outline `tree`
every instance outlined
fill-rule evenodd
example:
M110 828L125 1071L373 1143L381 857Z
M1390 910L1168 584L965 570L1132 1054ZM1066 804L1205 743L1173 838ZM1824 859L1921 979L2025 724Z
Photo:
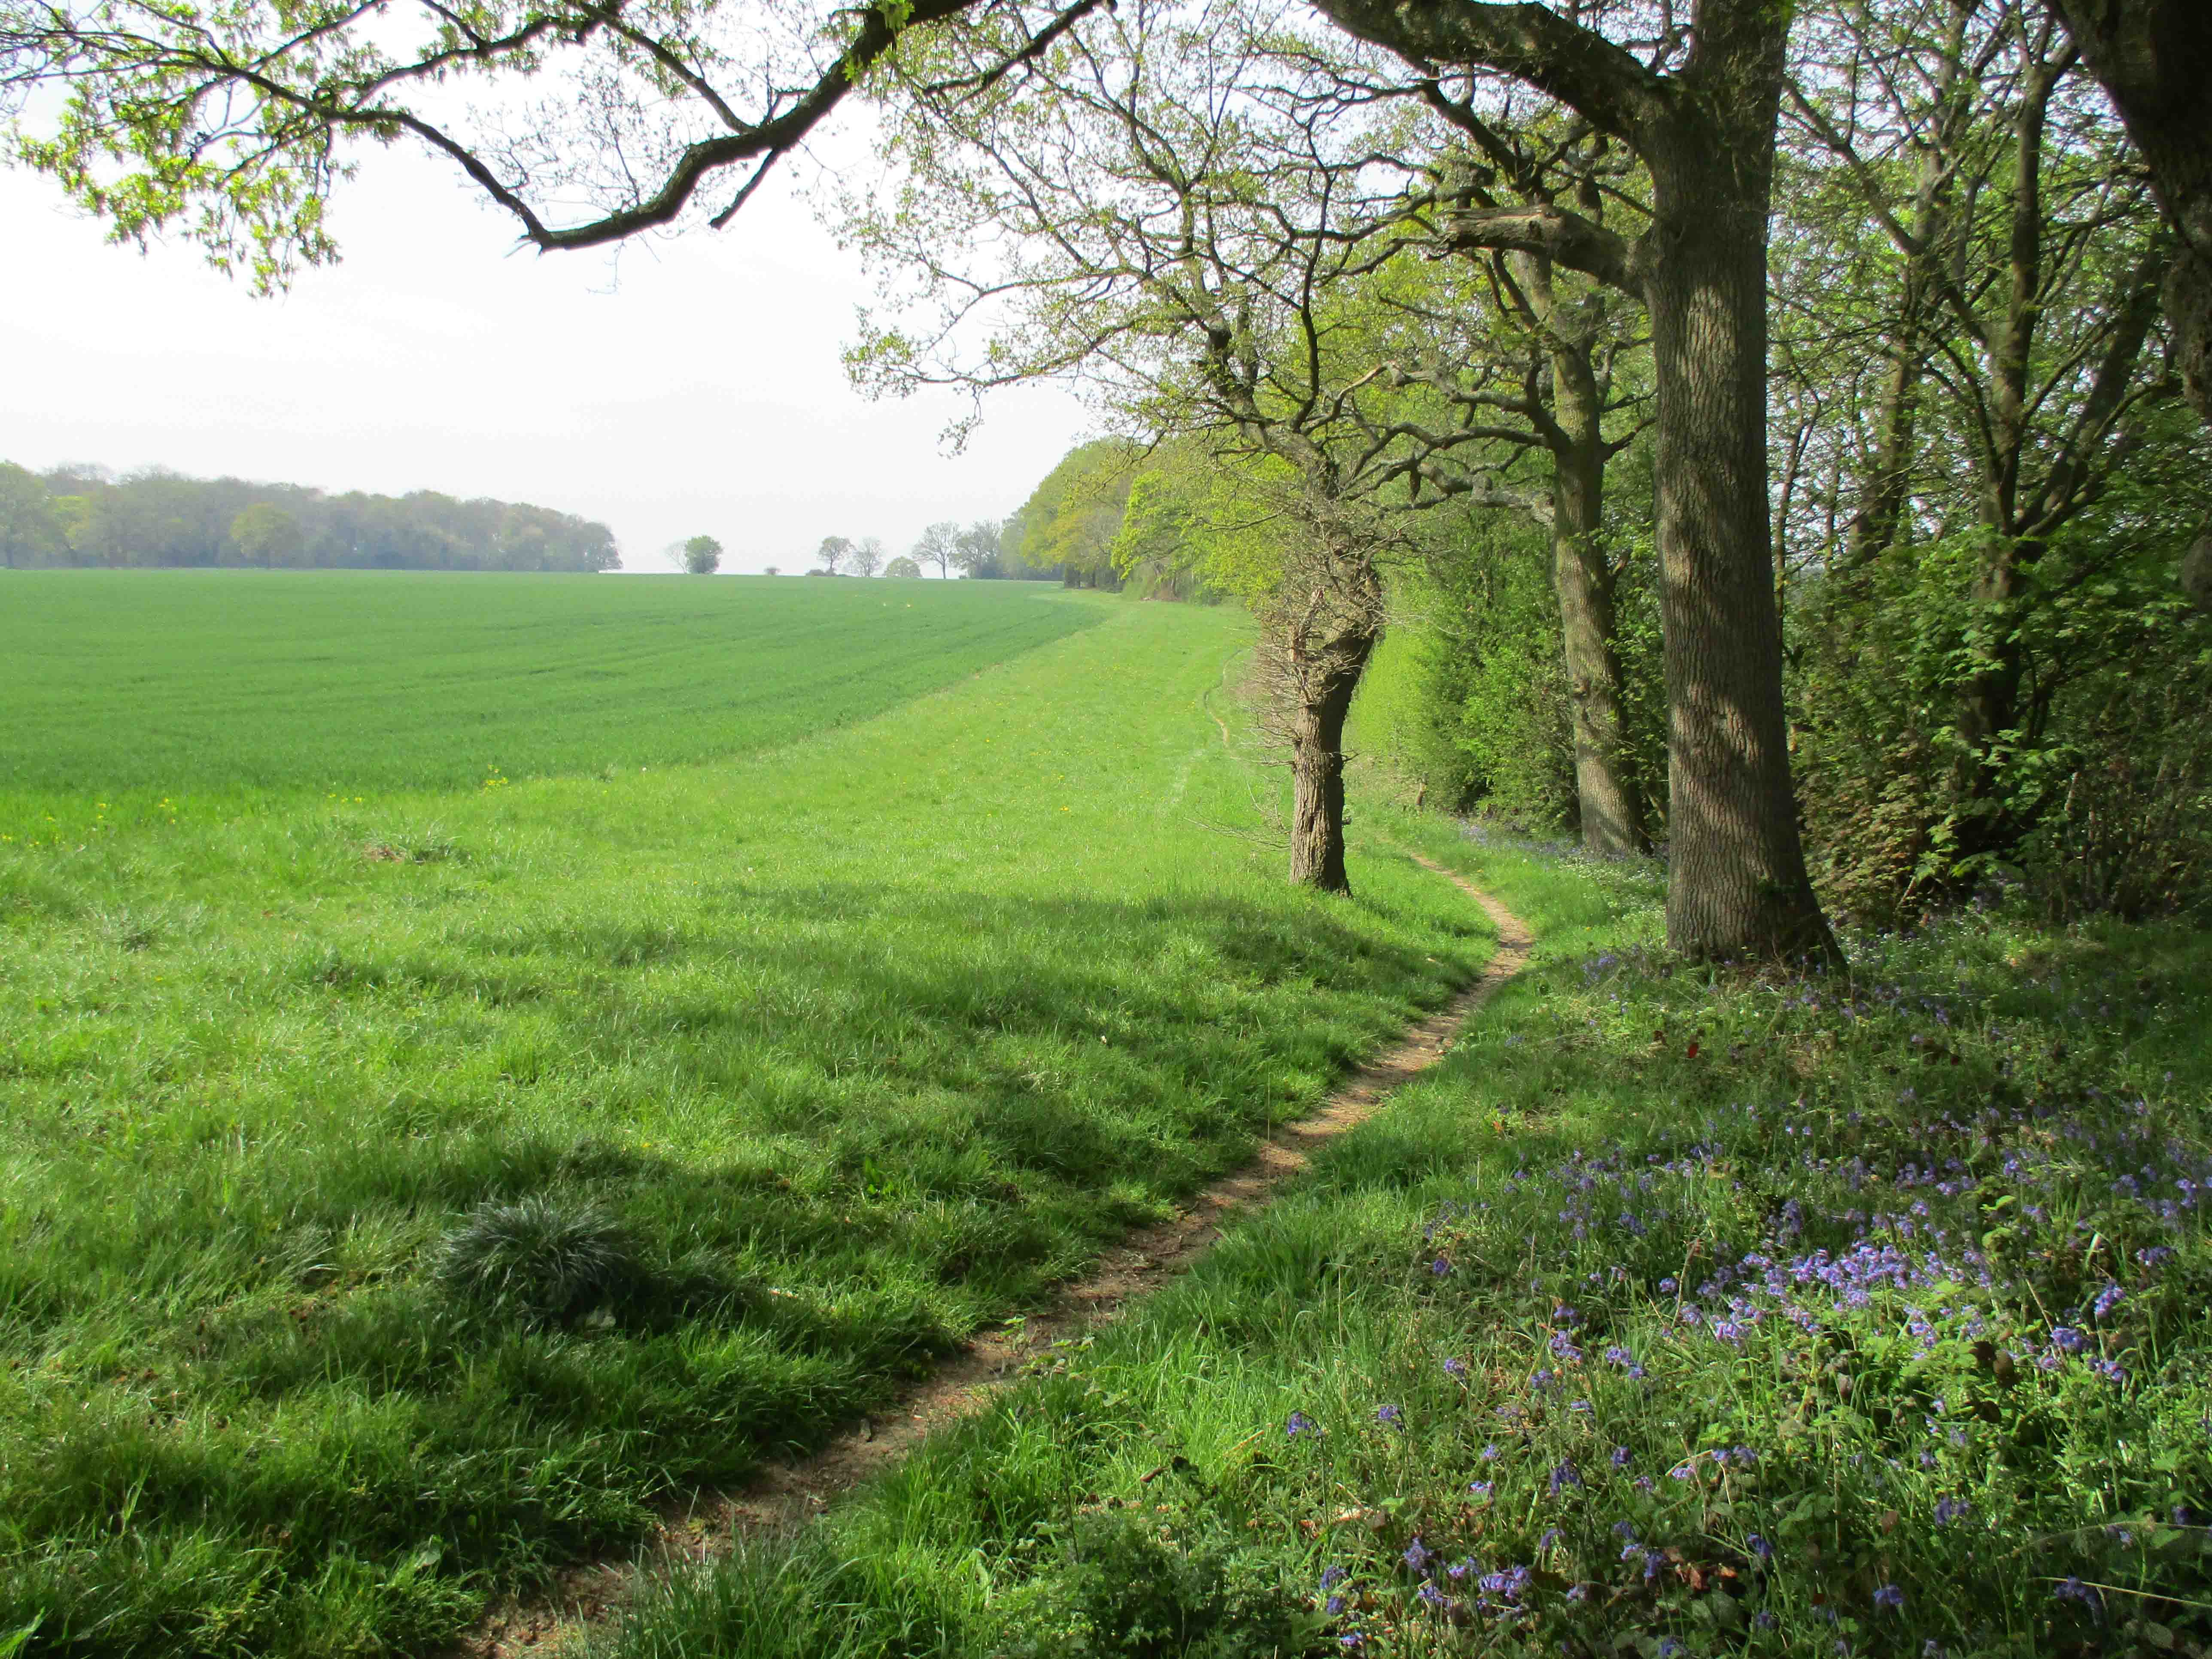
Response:
M244 268L264 291L283 282L295 266L335 258L326 210L332 185L352 169L346 147L408 137L454 166L540 250L600 246L670 225L718 200L708 223L726 224L768 173L908 40L971 13L1006 42L989 67L995 77L1042 52L1100 0L1070 0L1032 10L1013 0L873 0L855 8L807 0L732 20L716 6L647 0L612 9L596 0L527 0L508 11L459 14L435 0L301 15L143 0L94 0L77 7L0 0L0 92L67 94L13 98L12 149L126 238L142 241L179 222L226 269ZM532 96L549 80L566 84L541 100Z
M1004 526L997 521L978 520L959 533L953 548L952 564L965 577L975 580L999 579L1006 574L1003 567Z
M1573 110L1608 140L1626 143L1649 168L1653 193L1650 228L1633 240L1561 205L1468 205L1454 228L1462 245L1540 253L1640 298L1651 322L1656 405L1657 525L1669 709L1668 944L1691 957L1839 957L1808 877L1792 788L1783 702L1781 633L1770 520L1765 422L1767 224L1791 5L1778 0L1696 0L1686 28L1672 14L1646 62L1600 25L1631 29L1644 18L1639 7L1559 14L1538 4L1485 0L1421 6L1393 0L1315 0L1324 16L1423 70L1435 65L1474 65L1526 84Z
M775 564L769 564L763 568L763 574L768 576L774 577L780 574L780 567Z
M920 563L933 563L937 567L940 579L948 579L958 556L961 530L957 522L942 521L927 526L912 550L912 557Z
M696 575L711 575L719 569L723 550L719 541L710 536L701 534L688 538L683 544L684 568L687 573Z
M58 556L67 547L61 525L55 517L46 484L34 474L14 463L0 463L0 562L10 569Z
M1107 568L1143 435L1204 434L1259 534L1240 538L1231 585L1261 619L1261 678L1273 699L1266 725L1285 744L1293 782L1289 838L1291 878L1328 891L1347 891L1343 815L1343 726L1384 621L1382 562L1402 538L1382 498L1480 440L1462 410L1448 409L1427 428L1399 419L1405 395L1377 366L1404 354L1473 349L1472 335L1439 341L1436 314L1410 319L1388 300L1405 240L1396 209L1405 174L1375 160L1395 112L1358 121L1274 94L1268 82L1270 18L1248 19L1225 1L1194 14L1160 0L1126 0L1068 32L1061 49L999 98L975 100L911 84L885 151L900 170L879 198L848 220L849 238L915 286L897 316L877 324L848 359L864 384L895 390L933 383L980 387L1056 374L1078 379L1134 431L1071 453L1019 514L1023 560ZM940 82L963 86L973 70L955 57L927 65ZM969 321L981 307L992 325L980 344Z
M890 559L883 574L886 579L920 579L923 574L920 566L914 558L907 556L900 556Z
M1801 755L1823 784L1808 811L1827 836L1832 883L1902 903L1959 893L2016 851L2065 793L2067 769L2053 764L2052 726L2065 692L2125 631L2085 624L2142 541L2180 546L2139 504L2125 507L2132 533L2086 532L2126 471L2168 471L2173 379L2155 346L2159 273L2172 256L2170 235L2126 156L2099 89L2036 0L1897 0L1876 11L1843 10L1801 45L1791 84L1784 257L1777 264L1781 380L1805 411L1787 448L1811 459L1802 489L1785 478L1780 520L1817 617L1800 659L1822 695L1800 723ZM1909 730L1921 751L1877 770L1868 760Z
M298 521L282 507L272 503L258 502L243 510L230 522L229 537L246 562L270 568L296 563L304 548L304 537Z
M855 544L848 538L835 535L823 538L816 554L824 574L834 575L837 574L840 565L848 561L855 550Z
M881 538L868 536L859 540L847 558L854 574L862 578L872 577L884 563L886 550Z
M2176 364L2184 390L2201 422L2212 428L2212 9L2197 0L2051 0L2119 113L2141 156L2150 185L2175 234L2175 248L2161 286L2164 307L2173 334ZM2198 536L2182 563L2183 588L2200 607L2212 609L2212 532Z

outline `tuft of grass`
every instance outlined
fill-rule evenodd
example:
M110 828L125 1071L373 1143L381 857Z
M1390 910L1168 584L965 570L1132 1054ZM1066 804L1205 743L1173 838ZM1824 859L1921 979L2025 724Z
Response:
M2102 926L2060 933L2011 912L1972 912L1904 937L1853 939L1848 981L1682 968L1659 953L1659 872L1595 867L1368 807L1367 817L1472 873L1537 927L1540 951L1437 1068L1319 1158L1299 1189L1234 1229L1185 1281L1047 1362L985 1416L951 1432L801 1538L676 1573L591 1650L629 1659L809 1654L999 1655L1028 1640L1025 1608L1073 1610L1060 1628L1078 1651L1134 1653L1178 1619L1214 1618L1207 1638L1275 1655L2200 1654L2212 1647L2212 945L2182 927ZM731 1620L769 1595L836 1608L833 1632ZM1273 1583L1276 1597L1224 1602L1221 1586Z
M433 1271L436 1279L452 1291L498 1315L542 1326L569 1324L637 1297L649 1277L635 1244L620 1224L588 1204L578 1205L541 1192L512 1202L488 1201L468 1212L440 1242Z

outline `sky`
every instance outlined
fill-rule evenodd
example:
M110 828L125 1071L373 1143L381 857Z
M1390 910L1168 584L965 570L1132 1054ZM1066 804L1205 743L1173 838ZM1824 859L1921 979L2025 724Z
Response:
M799 570L825 534L880 537L893 555L908 550L929 522L1006 516L1086 428L1085 410L1066 391L1036 386L994 395L963 453L949 456L939 435L969 405L952 392L872 403L848 386L838 358L871 285L796 195L791 179L763 188L724 232L701 229L608 252L536 254L432 159L397 150L368 152L331 210L343 263L301 272L286 295L259 300L180 240L147 252L111 245L41 177L0 167L0 223L9 228L0 290L0 458L35 469L81 461L392 494L420 489L530 502L608 523L630 569L667 569L662 550L696 532L723 543L725 571Z

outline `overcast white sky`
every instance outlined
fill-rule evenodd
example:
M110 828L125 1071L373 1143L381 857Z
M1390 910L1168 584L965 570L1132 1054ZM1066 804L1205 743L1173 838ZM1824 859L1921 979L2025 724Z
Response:
M837 358L868 285L784 183L765 187L725 232L698 231L607 254L534 254L427 157L369 150L331 216L343 262L301 274L288 295L259 301L180 242L140 253L110 245L41 178L0 168L0 222L9 232L0 283L0 458L35 468L82 461L398 494L418 489L533 502L609 523L631 568L656 568L667 543L704 531L725 544L725 569L799 568L823 535L876 536L903 552L929 521L1003 516L1016 507L1085 426L1083 409L1066 392L1042 387L996 396L963 455L948 459L938 434L966 405L953 396L870 404L848 386Z

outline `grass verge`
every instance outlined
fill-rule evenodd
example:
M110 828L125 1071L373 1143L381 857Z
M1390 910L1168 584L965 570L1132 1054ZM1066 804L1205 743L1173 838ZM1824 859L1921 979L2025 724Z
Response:
M2159 927L2051 933L2008 915L1970 914L1906 938L1854 939L1849 984L1678 969L1657 953L1659 890L1651 876L1559 863L1370 807L1364 815L1474 876L1534 926L1540 952L1437 1068L1322 1156L1302 1188L1237 1228L1182 1283L1050 1361L1000 1402L805 1534L669 1577L592 1650L609 1656L1245 1656L1539 1652L1575 1655L2203 1653L2212 1638L2212 1328L2206 1208L2212 950L2200 933Z

